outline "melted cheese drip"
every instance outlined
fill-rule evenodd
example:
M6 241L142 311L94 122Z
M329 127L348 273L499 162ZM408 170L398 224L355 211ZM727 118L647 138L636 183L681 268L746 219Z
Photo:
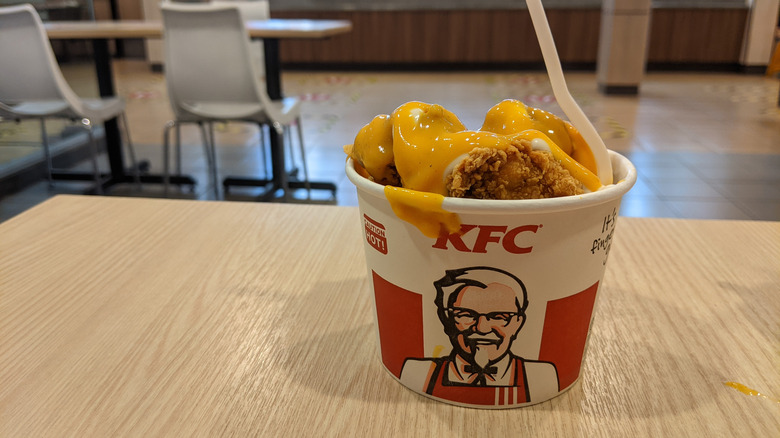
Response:
M390 186L385 186L384 193L397 217L416 226L426 237L437 238L443 230L449 233L457 233L460 229L460 219L458 215L447 211L441 207L445 197L438 194L421 192Z
M514 134L530 129L534 129L543 133L560 147L565 153L570 154L573 148L563 120L544 110L528 107L520 101L507 99L492 107L487 114L481 130L507 135Z
M571 124L544 110L528 107L520 101L507 99L492 107L487 114L481 130L507 135L516 134L529 129L540 131L565 154L572 158L594 174L598 174L595 158L591 150L577 129ZM574 178L579 178L573 174ZM559 160L558 156L554 157Z
M416 102L412 102L399 107L393 114L393 143L396 167L404 187L413 190L434 193L446 196L445 171L452 161L476 148L487 148L506 149L512 144L508 137L489 132L467 131L457 117L439 105L429 105Z
M534 130L527 130L513 135L512 134L511 138L525 139L532 142L532 146L540 140L544 141L555 159L579 181L590 191L597 191L602 185L598 176L564 152L553 142L541 132Z
M568 122L565 122L566 129L572 141L573 149L572 153L567 154L572 158L594 174L597 175L598 168L596 162L595 156L585 140L576 128ZM599 178L599 183L601 186L601 182Z
M445 171L474 148L480 147L507 149L511 144L511 140L505 136L490 132L466 131L464 126L455 115L438 105L431 105L419 102L408 102L397 109L392 113L393 131L393 144L396 168L403 184L403 189L385 186L385 194L393 210L398 217L416 226L424 235L434 238L438 237L440 232L457 233L461 227L458 215L443 210L441 206L447 192Z
M388 184L392 178L390 166L394 163L392 125L390 115L378 115L368 124L359 131L352 146L345 147L345 151L371 175L373 176L375 181L381 184Z

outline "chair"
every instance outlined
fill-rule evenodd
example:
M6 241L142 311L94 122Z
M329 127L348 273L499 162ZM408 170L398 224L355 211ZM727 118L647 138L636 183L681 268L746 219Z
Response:
M283 137L288 126L296 125L304 172L304 180L308 185L308 178L300 117L300 100L291 97L278 101L271 101L251 55L250 42L242 14L236 5L225 3L197 4L163 3L161 7L164 29L165 73L169 97L175 119L166 124L164 134L165 192L167 196L169 183L169 131L185 123L199 124L216 198L220 198L217 171L213 122L240 122L258 124L262 145L263 125L268 125ZM180 158L180 135L176 135L176 154Z
M270 18L270 8L268 0L212 0L216 4L222 4L236 6L239 10L244 21L257 20L266 20ZM265 81L265 59L263 42L259 40L250 40L250 52L252 56L252 61L255 66L258 77L261 81ZM267 163L264 151L265 145L262 133L260 134L260 148L264 165ZM292 146L292 142L288 142L288 146ZM292 157L292 150L290 147L290 154Z
M42 140L47 167L47 179L52 186L52 160L44 121L49 118L62 118L80 122L80 126L87 132L91 148L91 158L97 193L102 193L102 182L97 160L99 149L93 130L95 124L118 117L122 120L132 164L136 170L136 183L139 179L138 169L126 121L124 100L116 97L100 99L83 99L78 97L65 80L54 55L43 24L36 10L29 4L0 8L0 84L0 117L11 120L36 119L40 120Z

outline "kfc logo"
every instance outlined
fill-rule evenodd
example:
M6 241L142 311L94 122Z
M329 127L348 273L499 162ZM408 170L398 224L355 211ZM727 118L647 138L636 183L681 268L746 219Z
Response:
M483 225L470 225L462 224L459 233L442 233L434 244L433 248L448 250L451 243L453 249L462 252L486 253L489 244L501 244L504 250L513 254L525 254L532 252L533 246L526 244L524 238L529 233L536 233L543 225L527 225L516 227L511 229L507 226ZM474 229L478 229L477 233L469 233Z
M364 215L364 223L366 239L369 245L370 245L381 253L386 255L388 251L385 227L377 221L373 220L366 215Z

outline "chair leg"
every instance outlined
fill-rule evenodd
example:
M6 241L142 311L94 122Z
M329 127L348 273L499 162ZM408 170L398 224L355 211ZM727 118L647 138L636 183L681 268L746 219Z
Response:
M215 140L214 136L213 123L207 122L207 127L202 124L204 123L199 123L204 141L204 148L207 160L211 182L212 183L216 200L220 200L220 191L218 182L216 158L215 147Z
M258 122L259 136L259 143L260 157L262 165L263 173L263 177L266 178L269 174L265 149L265 141L264 124Z
M212 164L213 168L212 173L212 181L214 189L215 196L217 200L222 199L221 193L218 175L218 166L216 150L216 145L214 127L212 122L209 127L210 127L210 147Z
M288 147L288 154L290 158L290 167L291 171L295 169L296 165L295 162L295 158L289 126L284 126L284 130L283 139L284 143L286 143Z
M212 167L212 182L216 199L218 200L221 199L221 194L220 187L218 179L218 168L216 150L215 132L214 127L214 123L209 123L210 143L210 147Z
M182 175L182 164L181 141L181 125L176 123L175 129L176 127L175 136L176 134L175 141L176 141L175 146L176 147L175 154L177 160L176 165L176 169L177 175Z
M102 183L99 169L98 160L99 149L98 148L97 141L94 136L92 121L86 118L82 118L80 122L86 131L87 131L92 151L92 162L97 194L102 194Z
M138 189L142 188L141 187L140 174L140 170L138 164L133 144L130 136L129 125L127 121L126 113L122 112L121 116L121 120L124 130L127 149L129 153L130 159L131 164L133 169L134 180Z
M168 198L169 192L170 180L169 145L170 129L174 127L178 129L180 125L175 121L170 121L166 123L164 130L163 149L163 175L164 197ZM177 138L178 141L178 135Z
M40 121L40 128L44 153L47 167L47 178L49 189L53 188L53 177L52 179L53 163L50 149L49 147L48 138L45 125L45 119L41 118Z
M298 139L301 157L303 170L304 174L304 183L307 190L307 199L311 198L311 189L308 171L307 166L307 162L305 154L305 147L303 139L303 135L301 119L299 116L296 120L296 126L298 135Z

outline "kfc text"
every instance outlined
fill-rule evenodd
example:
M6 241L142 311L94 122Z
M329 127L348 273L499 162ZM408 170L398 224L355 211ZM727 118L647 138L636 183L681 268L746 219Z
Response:
M534 233L543 225L527 225L516 227L511 229L507 226L487 225L470 225L462 224L459 233L450 234L442 233L432 247L445 250L449 249L448 244L451 244L453 249L462 252L487 253L487 246L491 243L500 243L507 252L514 254L522 254L529 253L534 249L532 245L524 246L520 243L527 232ZM475 233L469 233L476 228L478 229L474 242L470 245L463 241L465 236L468 241L473 238Z

